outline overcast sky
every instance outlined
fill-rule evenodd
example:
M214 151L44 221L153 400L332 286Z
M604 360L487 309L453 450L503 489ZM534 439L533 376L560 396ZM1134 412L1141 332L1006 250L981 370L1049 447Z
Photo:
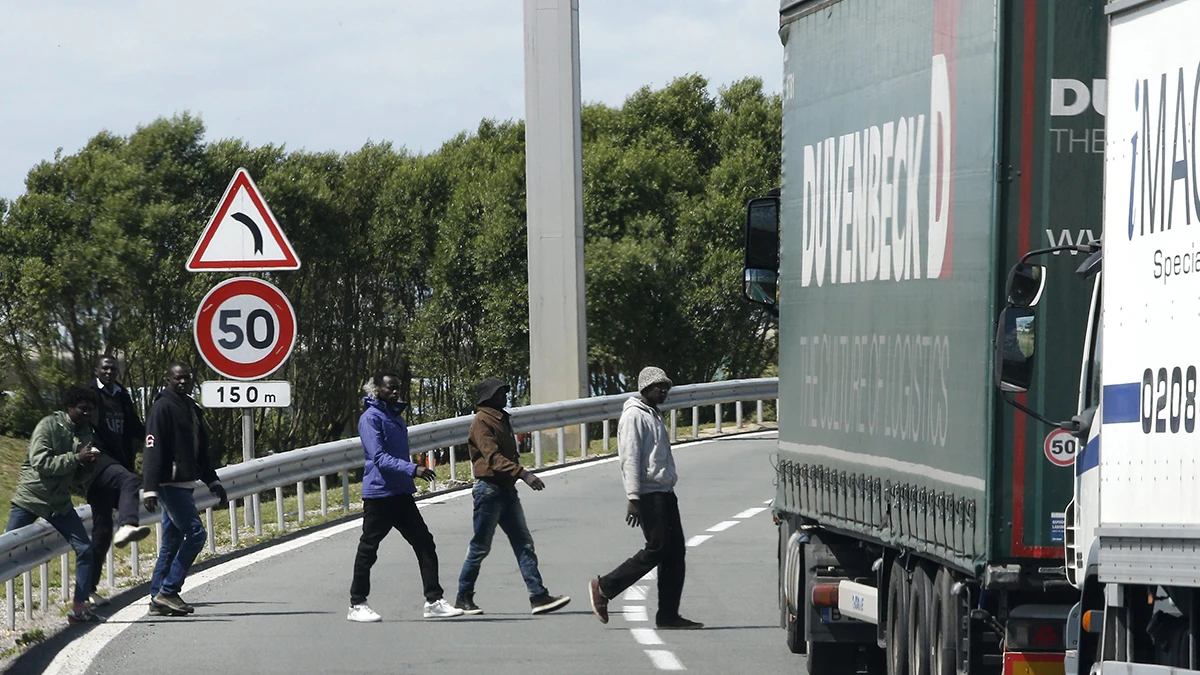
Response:
M4 2L0 16L0 197L13 198L24 192L24 176L37 162L52 158L57 148L70 155L103 128L124 136L153 119L186 111L202 116L210 140L240 136L252 145L276 143L291 149L354 151L368 141L384 141L428 153L462 130L473 130L482 118L519 119L524 117L523 0L207 0L203 2L144 0L40 0L36 2ZM709 78L710 91L745 76L760 76L770 94L780 91L782 49L777 36L779 0L580 0L581 86L583 101L619 105L643 84L659 88L675 77L694 72Z

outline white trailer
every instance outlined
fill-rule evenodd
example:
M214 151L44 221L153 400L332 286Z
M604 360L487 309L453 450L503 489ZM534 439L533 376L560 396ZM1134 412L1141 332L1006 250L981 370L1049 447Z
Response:
M1080 600L1067 622L1066 673L1158 674L1200 671L1200 403L1200 340L1200 160L1200 0L1110 0L1105 9L1109 17L1103 229L1103 274L1098 250L1079 270L1095 284L1079 401L1080 414L1061 427L1075 433L1084 448L1077 456L1075 498L1067 509L1065 570L1069 581L1080 590ZM1001 315L999 342L1022 325L1031 331L1044 270L1024 262L1009 275L1009 308ZM1002 389L1018 392L1028 389L1032 376L1032 353L1005 354L997 350L997 378ZM1027 258L1052 251L1032 251Z

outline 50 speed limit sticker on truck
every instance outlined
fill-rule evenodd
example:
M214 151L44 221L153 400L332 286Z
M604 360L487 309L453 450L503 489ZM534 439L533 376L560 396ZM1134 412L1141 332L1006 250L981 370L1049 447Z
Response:
M1044 451L1047 458L1050 462L1058 466L1070 466L1074 464L1079 446L1079 440L1069 432L1062 429L1057 429L1048 434L1044 442Z
M221 375L236 380L256 380L271 374L285 362L293 350L296 337L296 317L293 307L280 290L270 283L252 277L239 277L224 281L211 289L201 302L194 321L194 337L201 356L208 365Z

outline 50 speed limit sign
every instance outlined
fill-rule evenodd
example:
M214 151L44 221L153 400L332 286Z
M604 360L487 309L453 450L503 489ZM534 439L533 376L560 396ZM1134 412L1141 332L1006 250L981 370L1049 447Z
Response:
M1079 446L1077 438L1069 432L1061 429L1056 429L1045 438L1044 445L1045 456L1051 463L1057 466L1069 466L1074 463Z
M270 283L251 277L237 277L223 282L211 289L201 302L194 321L194 337L201 356L208 365L219 374L235 380L256 380L267 376L279 368L290 355L294 347L297 333L295 310L280 290Z

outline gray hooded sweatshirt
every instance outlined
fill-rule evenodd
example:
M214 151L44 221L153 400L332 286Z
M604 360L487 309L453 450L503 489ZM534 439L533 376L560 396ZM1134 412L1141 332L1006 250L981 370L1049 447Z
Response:
M626 400L618 425L617 446L624 488L628 499L635 500L645 493L670 492L678 480L670 443L669 433L660 412L642 400L641 396L634 396Z

